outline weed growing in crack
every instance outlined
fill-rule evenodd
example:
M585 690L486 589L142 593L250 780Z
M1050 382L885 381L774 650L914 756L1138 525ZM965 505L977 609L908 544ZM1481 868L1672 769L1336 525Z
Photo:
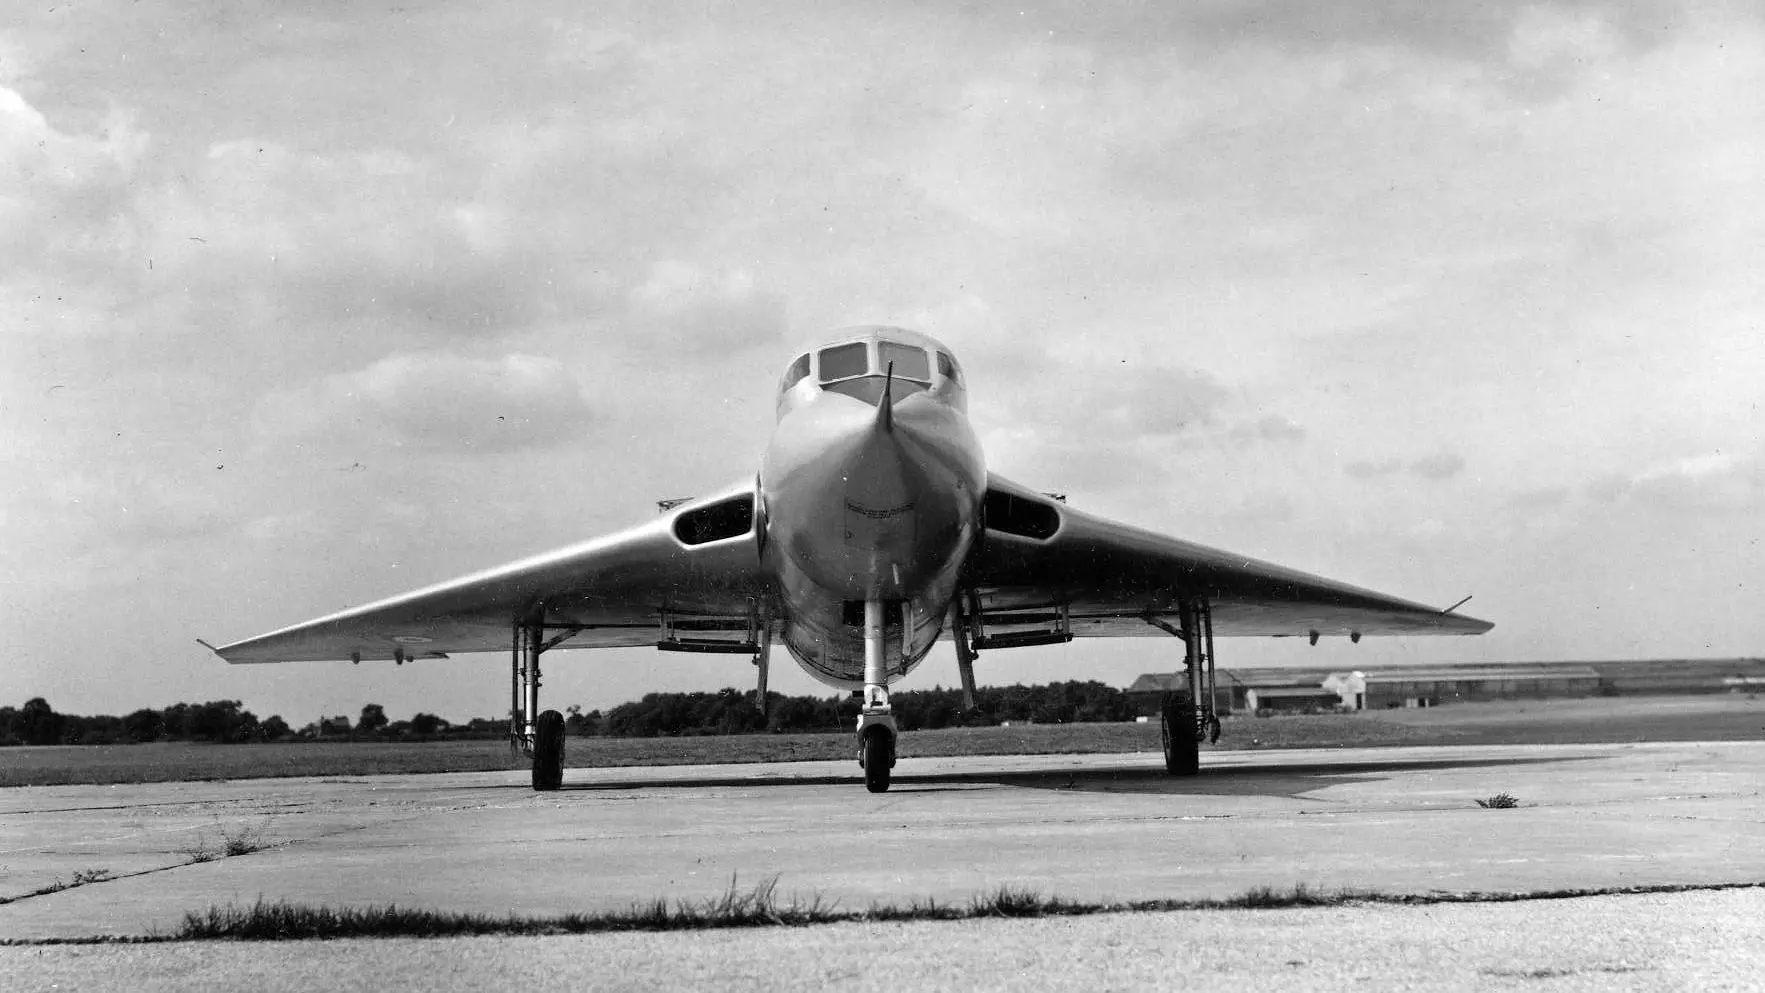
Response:
M265 815L263 819L255 823L247 822L224 824L217 817L213 825L213 839L207 830L200 831L190 843L176 850L190 863L200 863L253 853L274 846L268 839L269 816Z

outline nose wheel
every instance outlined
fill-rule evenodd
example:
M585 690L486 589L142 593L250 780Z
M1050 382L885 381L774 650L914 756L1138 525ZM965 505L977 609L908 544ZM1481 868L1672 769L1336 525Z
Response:
M895 735L887 728L879 724L870 726L861 739L860 762L864 770L864 779L867 790L872 793L882 793L888 791L891 781L891 773L895 760Z

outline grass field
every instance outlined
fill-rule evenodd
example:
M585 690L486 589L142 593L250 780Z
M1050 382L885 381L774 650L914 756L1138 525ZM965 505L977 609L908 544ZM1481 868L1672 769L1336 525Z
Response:
M1706 740L1765 740L1765 701L1726 696L1637 697L1458 705L1422 710L1391 710L1348 714L1228 718L1218 749L1349 747L1446 744L1534 744ZM499 770L522 767L505 743L493 741L445 741L421 743L283 743L251 745L163 744L0 748L0 786L132 783L302 776L342 776ZM832 733L640 739L571 738L567 747L568 765L574 768L850 759L855 748L851 734ZM905 732L900 747L903 756L1156 752L1160 747L1158 724L1125 723L968 728Z

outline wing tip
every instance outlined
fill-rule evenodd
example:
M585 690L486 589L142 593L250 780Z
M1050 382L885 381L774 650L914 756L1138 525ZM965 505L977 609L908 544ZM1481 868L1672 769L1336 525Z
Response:
M197 637L196 642L211 652L223 661L229 664L242 664L245 660L238 657L238 649L242 643L236 643L217 647L203 639Z
M1487 633L1496 626L1494 622L1462 615L1450 615L1460 628L1459 633L1466 636L1475 636Z

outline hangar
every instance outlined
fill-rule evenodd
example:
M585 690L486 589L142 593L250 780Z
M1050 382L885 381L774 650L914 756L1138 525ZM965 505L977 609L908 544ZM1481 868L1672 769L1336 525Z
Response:
M1583 697L1596 695L1600 688L1600 674L1590 666L1505 666L1478 667L1405 667L1382 670L1333 673L1324 679L1321 687L1335 694L1347 710L1437 706L1444 703L1530 698Z

